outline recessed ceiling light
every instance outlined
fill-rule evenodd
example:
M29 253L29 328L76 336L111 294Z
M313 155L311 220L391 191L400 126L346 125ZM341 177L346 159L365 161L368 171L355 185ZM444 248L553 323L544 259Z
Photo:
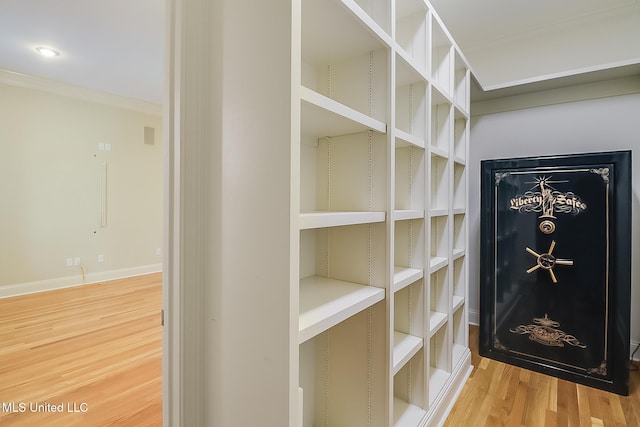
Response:
M45 47L38 47L34 49L42 55L46 57L53 57L58 56L61 54L59 52L53 49Z

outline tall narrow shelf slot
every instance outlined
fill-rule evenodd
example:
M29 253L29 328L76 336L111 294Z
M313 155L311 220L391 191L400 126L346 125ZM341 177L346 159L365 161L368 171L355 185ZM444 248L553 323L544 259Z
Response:
M467 133L468 121L466 116L456 108L455 110L454 123L454 157L455 161L461 164L466 164L466 160L467 156L466 149Z
M453 314L453 335L452 356L452 366L454 367L459 364L464 357L466 350L466 344L468 340L468 329L466 316L464 310L460 309L461 305Z
M464 211L466 204L466 170L465 166L456 162L454 163L453 190L454 191L453 198L453 208L455 212Z
M438 330L430 340L429 369L428 375L429 381L428 387L429 405L434 405L438 397L442 395L450 378L451 372L449 366L450 362L449 351L450 346L448 343L446 326Z
M435 17L432 21L432 69L431 71L434 82L439 88L448 94L451 90L452 68L452 42L448 37L445 31Z
M437 154L443 157L448 157L450 144L451 118L451 104L448 98L441 92L432 85L431 98L431 149Z
M424 180L425 178L425 149L408 144L402 144L396 143L395 156L395 211L412 211L412 212L401 214L406 218L410 216L417 218L424 218L425 202Z
M441 215L447 213L450 201L449 198L449 168L448 159L435 154L431 154L430 177L430 201L431 215Z
M453 217L453 259L455 260L461 256L465 255L466 247L466 217L465 213L456 213Z
M448 267L444 267L432 273L431 272L429 285L430 289L430 308L429 331L430 336L433 336L447 321L447 316L450 311L449 300L449 288L448 283L449 279L448 274Z
M401 53L406 55L419 71L424 72L428 70L429 59L427 45L429 39L428 28L429 30L428 11L427 6L425 2L421 0L396 0L396 10L395 14L396 18L396 40L402 50Z
M468 107L470 99L469 88L469 69L462 57L460 52L456 51L454 57L455 68L454 69L454 98L456 105L462 107L468 114Z

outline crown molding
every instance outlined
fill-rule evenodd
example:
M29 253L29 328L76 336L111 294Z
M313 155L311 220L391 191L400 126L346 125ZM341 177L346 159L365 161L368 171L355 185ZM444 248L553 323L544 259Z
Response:
M157 116L162 116L162 106L152 103L136 99L90 89L70 84L15 72L7 70L0 69L0 83L8 85L43 91L55 94L110 106L134 111Z
M614 6L604 7L597 10L575 15L570 17L549 22L547 25L539 25L534 27L524 28L516 34L511 33L502 35L486 40L480 40L475 43L467 44L464 50L467 55L489 49L498 48L505 45L530 39L534 39L551 33L555 33L572 28L602 25L603 21L616 19L636 14L640 15L640 0L629 0L623 4Z

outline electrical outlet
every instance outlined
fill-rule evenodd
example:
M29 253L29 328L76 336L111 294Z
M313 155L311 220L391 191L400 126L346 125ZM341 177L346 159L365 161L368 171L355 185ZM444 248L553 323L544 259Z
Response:
M107 143L105 145L105 151L111 151L111 144Z
M97 259L98 263L103 263L104 261L104 255L100 254L101 255L98 255Z
M103 143L98 143L98 150L100 151L104 151L105 149L105 144Z
M69 267L73 266L73 258L67 258L66 261L66 266Z
M79 257L75 257L73 261L73 264L76 266L80 265L81 261L81 258Z
M156 255L159 256L161 255L161 248L156 248Z

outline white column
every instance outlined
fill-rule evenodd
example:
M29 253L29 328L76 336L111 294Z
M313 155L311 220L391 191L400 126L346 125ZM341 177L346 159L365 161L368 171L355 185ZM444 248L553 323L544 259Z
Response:
M297 276L297 219L292 219L293 208L291 170L298 161L292 153L292 143L298 135L297 100L292 102L292 2L288 0L168 0L168 78L166 116L167 137L165 199L166 248L164 294L166 317L164 336L164 425L249 426L294 426L297 422L297 309L297 284L290 279Z

